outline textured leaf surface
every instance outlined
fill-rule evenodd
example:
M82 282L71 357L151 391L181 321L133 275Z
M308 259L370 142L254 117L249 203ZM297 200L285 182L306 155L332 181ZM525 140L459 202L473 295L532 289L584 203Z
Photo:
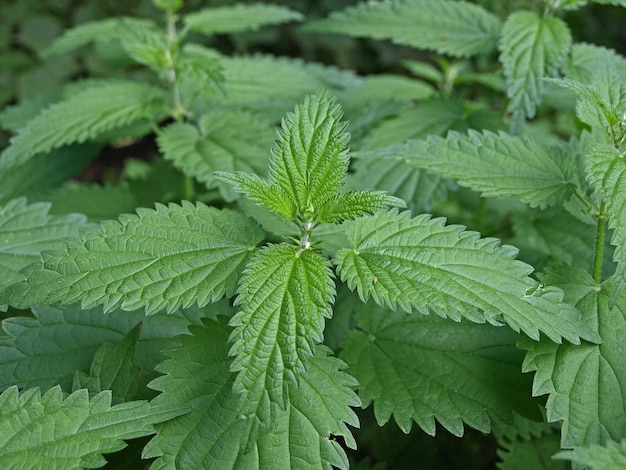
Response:
M48 214L51 205L44 203L37 203L28 205L25 198L13 200L0 208L0 289L4 288L23 279L19 271L26 266L38 260L42 250L58 249L63 246L62 239L66 237L77 236L79 229L89 226L83 216L76 214L64 216L52 216Z
M231 370L238 372L233 391L250 396L254 406L260 406L266 413L272 403L282 408L286 407L288 384L296 385L299 373L305 371L308 358L314 354L314 345L321 342L323 337L324 320L332 315L331 303L334 298L335 290L329 265L324 258L310 250L301 251L298 247L284 244L265 247L251 260L241 279L236 303L241 309L229 323L235 327L231 338L232 346L230 353L235 357ZM258 417L262 421L267 417L262 414Z
M580 337L597 340L597 334L580 323L580 312L562 301L562 290L552 287L544 287L528 276L533 268L515 259L517 252L513 247L500 245L498 240L491 238L480 239L477 232L463 231L464 227L456 225L444 226L444 219L432 219L427 214L411 219L409 214L390 211L343 223L352 248L339 250L334 261L338 266L341 277L352 290L356 289L363 300L371 298L380 305L400 308L409 312L416 310L425 314L430 310L457 320L464 317L476 322L488 322L496 324L504 320L516 331L521 331L538 340L540 331L559 343L562 337L579 344Z
M181 413L171 411L176 407L170 407L170 411L157 411L147 402L128 402L111 407L111 392L103 392L90 399L87 390L80 390L65 398L59 386L41 395L39 389L29 389L18 395L18 387L12 387L0 395L0 465L5 468L56 469L79 468L95 468L103 466L106 462L102 454L118 451L126 446L123 440L154 434L153 424Z
M84 142L95 138L107 131L144 119L152 119L163 113L167 97L163 91L145 83L126 82L118 81L100 86L87 88L60 102L53 104L33 119L11 140L11 144L0 156L1 163L8 167L19 165L37 153L43 153L68 144Z
M213 171L243 172L262 174L266 172L269 152L275 135L274 129L249 112L226 110L216 110L200 119L199 128L187 123L174 123L165 128L160 134L157 141L161 151L167 159L173 162L175 166L190 176L196 178L210 188L218 187L223 196L228 200L232 200L233 196L230 188L214 177Z
M450 132L446 138L432 136L425 140L411 140L405 144L397 145L375 152L381 156L399 159L416 166L456 180L462 185L481 192L485 197L516 197L532 206L542 207L563 203L572 193L575 170L574 162L564 154L541 145L529 139L521 139L502 132L498 134L486 131L482 133L470 130L467 135Z
M434 316L410 315L405 312L388 310L371 303L357 308L357 331L350 332L342 344L342 357L359 383L358 391L365 407L373 401L376 418L381 425L387 422L392 415L402 430L408 434L414 421L428 434L435 435L435 420L439 421L447 430L460 437L463 433L463 423L485 432L490 432L491 420L508 423L513 421L513 411L536 414L535 406L529 396L531 382L519 371L523 356L515 347L516 335L509 329L466 322L457 323Z
M607 59L613 63L621 76L626 77L626 58L618 54L613 50L596 45L583 43L575 43L572 47L568 58L563 67L563 72L567 78L583 83L590 83L594 75Z
M341 121L342 111L338 102L326 92L315 96L307 97L303 104L297 105L294 113L290 113L283 121L280 135L272 151L269 170L270 180L283 190L293 201L298 209L303 213L308 212L315 213L332 197L336 195L343 183L349 160L347 155L349 136L346 132L347 123Z
M532 437L526 440L522 440L506 444L505 450L498 450L498 456L503 460L497 464L499 470L567 470L570 468L566 463L553 460L552 456L560 450L559 436L556 432Z
M184 201L181 207L172 203L168 206L157 205L156 210L138 209L138 215L124 215L118 221L105 221L101 228L82 232L80 239L68 240L64 251L45 252L42 263L29 266L23 273L27 279L26 283L15 285L7 295L19 305L37 305L60 301L67 304L80 301L85 308L103 304L106 312L118 308L129 310L144 308L148 314L164 309L171 312L180 307L187 307L195 303L201 306L233 294L239 274L254 248L264 237L262 230L253 220L229 210L221 211L199 203L195 206Z
M526 117L534 117L536 107L542 100L543 87L542 78L554 76L564 60L572 42L571 34L565 22L558 18L552 17L541 18L534 13L527 11L519 11L510 15L503 28L500 46L501 55L500 59L503 65L507 86L507 95L510 99L506 110L515 113L522 109Z
M606 205L609 216L609 227L613 229L611 244L616 247L613 258L617 263L615 276L618 280L618 288L623 288L626 282L626 187L626 163L622 154L612 146L604 145L598 145L591 150L588 157L588 172L591 182L600 192Z
M258 3L246 5L242 4L231 6L208 8L188 14L183 18L184 22L190 29L207 35L216 34L232 33L252 30L256 30L263 26L278 24L291 21L299 21L303 19L303 15L298 12L279 5L263 4Z
M33 310L34 317L12 317L5 319L2 323L4 337L0 338L0 391L16 384L21 389L36 387L46 390L57 383L67 392L71 391L72 380L76 371L88 371L97 350L104 343L118 343L133 327L142 322L142 328L135 354L135 364L140 366L144 375L150 376L154 366L164 358L161 351L172 345L173 336L184 333L190 324L199 324L201 316L206 316L216 308L215 304L206 312L195 311L175 312L171 315L156 315L147 317L141 312L129 312L115 311L105 315L100 308L81 310L77 305L70 307L40 307Z
M563 448L593 444L603 444L610 440L620 440L626 434L626 370L623 366L623 339L626 332L626 300L623 295L613 306L609 307L612 286L609 280L599 290L587 274L581 280L571 279L571 274L560 278L566 293L578 301L577 306L589 320L598 324L598 330L602 340L602 344L558 345L548 341L535 342L523 341L520 346L528 350L524 365L524 371L536 371L533 388L533 395L549 395L546 406L548 421L563 421L561 443Z
M462 1L439 0L435 2L424 0L393 0L391 1L371 1L333 14L327 19L313 23L305 29L310 31L339 33L359 37L370 37L376 39L389 39L398 44L412 46L458 57L463 57L488 52L495 49L500 26L499 18L478 6Z
M573 462L583 467L590 468L594 470L622 470L626 469L626 440L621 440L620 442L608 441L605 446L595 445L591 445L587 447L577 447L570 451L564 451L557 454L556 458L571 460Z
M555 82L572 90L579 96L576 108L577 114L581 120L597 130L602 131L608 138L608 143L619 146L624 141L626 134L623 118L623 110L626 105L626 78L620 77L615 66L610 60L610 56L606 54L605 59L598 67L591 79L591 84L582 83L567 79L556 80Z
M269 467L279 469L302 468L331 469L331 465L344 469L348 468L347 457L339 444L331 436L342 436L350 446L354 448L354 441L345 423L358 427L358 421L350 406L358 406L360 402L350 387L355 385L354 379L341 371L344 366L342 362L329 356L325 348L319 347L309 361L308 370L300 376L299 387L289 387L289 400L287 409L278 413L271 432L252 434L251 420L242 416L245 407L244 396L231 392L235 375L229 371L228 340L230 329L215 322L208 322L204 328L191 327L192 336L181 337L181 345L167 352L171 358L158 367L165 375L151 383L155 389L164 392L152 402L156 406L174 403L191 406L190 413L157 426L158 434L146 447L143 457L159 457L151 468L155 470L182 468L256 469Z

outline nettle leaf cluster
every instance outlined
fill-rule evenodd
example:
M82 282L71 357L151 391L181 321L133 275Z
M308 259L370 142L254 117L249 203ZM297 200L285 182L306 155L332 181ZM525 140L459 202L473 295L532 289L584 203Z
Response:
M467 427L496 436L501 468L512 469L570 461L579 468L620 468L626 458L626 368L623 364L626 331L626 59L604 47L576 43L560 13L594 3L626 6L623 1L542 1L499 17L478 4L461 1L394 0L365 2L303 26L306 34L332 33L386 40L438 54L432 62L403 61L407 75L364 76L300 60L262 55L224 56L201 39L306 19L301 13L281 6L260 3L186 11L181 0L154 0L166 23L128 17L91 21L64 32L43 53L44 58L73 53L82 48L119 49L130 66L119 75L84 79L3 110L0 125L15 134L0 156L0 306L5 313L0 340L0 461L5 468L98 468L116 456L150 468L345 468L370 462L359 458L359 409L371 406L378 426L392 420L407 434L414 424L429 435L445 432L462 437ZM159 155L127 161L116 179L103 186L69 181L105 149L155 137Z

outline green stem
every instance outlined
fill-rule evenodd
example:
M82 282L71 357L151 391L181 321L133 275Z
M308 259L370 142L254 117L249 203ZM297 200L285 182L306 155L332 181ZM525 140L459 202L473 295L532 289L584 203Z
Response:
M606 234L606 223L605 204L602 202L598 216L596 232L595 251L593 266L593 281L599 286L601 279L602 263L605 238Z
M166 57L168 65L167 75L172 87L173 107L172 116L176 121L180 121L187 113L187 111L183 105L178 81L178 77L175 68L175 62L173 54L173 50L176 46L177 37L176 26L177 17L173 12L168 12L166 17L167 23L167 37L168 47L166 51Z

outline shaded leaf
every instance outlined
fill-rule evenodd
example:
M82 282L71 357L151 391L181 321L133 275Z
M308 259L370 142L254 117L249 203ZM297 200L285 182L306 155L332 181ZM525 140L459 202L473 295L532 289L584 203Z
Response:
M440 0L433 2L426 0L394 0L392 1L372 1L348 8L343 11L332 13L329 18L311 23L304 29L308 31L345 34L358 37L370 37L376 39L389 39L395 43L429 50L458 57L463 57L489 52L495 48L500 27L500 22L498 18L481 7L467 2L459 1Z
M520 367L523 357L515 347L516 335L508 329L466 322L457 323L431 316L411 315L404 312L394 312L371 303L357 308L357 331L350 332L342 344L342 357L359 383L358 390L365 407L373 402L376 419L380 425L385 424L392 415L401 429L408 434L414 421L428 434L435 435L435 419L457 437L463 434L463 423L485 432L490 432L491 422L512 423L513 417L512 410L532 415L538 415L534 402L529 398L530 381L521 374Z
M459 184L480 192L487 197L516 197L532 206L544 207L565 202L574 188L575 165L571 158L559 151L550 149L527 138L522 139L502 132L498 134L487 131L481 133L471 130L465 135L451 131L446 138L431 136L425 140L412 140L404 144L398 144L372 152L380 157L400 159L414 166L434 172L448 178L458 180Z
M11 144L0 156L0 164L7 168L20 165L36 154L47 152L65 145L83 142L94 139L107 131L124 126L143 119L155 119L162 115L165 109L166 97L164 91L144 83L118 81L95 87L91 87L47 108L30 121L11 140Z
M303 17L302 13L278 5L255 3L257 4L240 4L229 6L207 8L184 15L183 20L186 26L193 31L208 35L216 34L233 33L258 29L263 26L293 21L301 21Z

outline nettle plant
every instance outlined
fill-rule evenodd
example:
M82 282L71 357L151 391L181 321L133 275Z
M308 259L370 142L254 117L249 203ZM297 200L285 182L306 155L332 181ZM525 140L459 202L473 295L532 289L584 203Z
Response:
M43 55L63 54L93 43L116 42L134 64L128 75L71 82L60 95L39 97L3 111L0 124L17 133L1 156L0 302L8 311L0 341L0 463L3 468L97 468L111 459L151 468L345 468L359 461L352 429L360 426L355 409L372 405L378 425L393 419L405 433L415 424L430 436L445 430L461 437L466 426L497 436L502 468L545 468L551 455L591 468L613 468L626 457L625 345L626 205L626 60L608 49L573 42L560 11L583 7L586 1L543 1L543 12L514 11L503 20L478 5L448 0L368 2L306 26L307 30L384 38L441 54L438 65L405 61L408 71L427 81L397 76L360 77L331 68L267 56L227 57L190 40L191 34L232 33L303 18L299 13L271 4L213 8L182 15L180 0L154 0L166 17L164 32L152 21L131 18L102 20L78 26L54 41ZM108 143L155 134L161 159L130 162L117 183L102 187L64 183ZM274 143L274 121L288 109ZM505 120L492 108L503 100L506 95ZM428 209L462 222L464 226L424 212ZM349 144L357 150L351 167Z

